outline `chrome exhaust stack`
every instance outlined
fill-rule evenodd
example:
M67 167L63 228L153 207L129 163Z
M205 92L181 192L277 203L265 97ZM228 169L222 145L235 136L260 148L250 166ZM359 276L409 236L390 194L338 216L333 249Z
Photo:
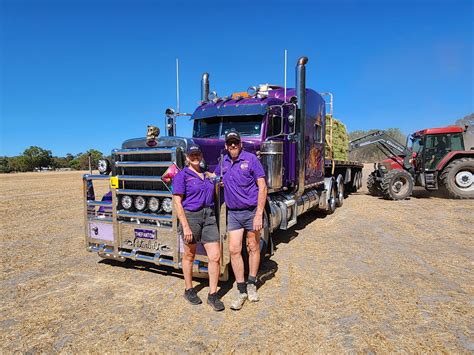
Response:
M302 197L305 187L305 136L306 112L306 65L308 61L308 57L300 57L297 63L296 70L296 84L297 106L297 122L296 126L298 145L298 159L299 163L298 172L298 186L296 194L296 198Z
M203 73L201 83L201 101L204 102L208 102L209 100L209 74L207 73Z

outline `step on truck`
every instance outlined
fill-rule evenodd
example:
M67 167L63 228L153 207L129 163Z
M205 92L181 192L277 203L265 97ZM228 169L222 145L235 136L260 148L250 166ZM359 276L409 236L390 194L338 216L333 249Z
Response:
M166 109L166 124L167 136L159 136L159 129L149 125L146 137L126 140L120 149L113 149L110 161L104 159L99 162L99 175L87 174L83 176L86 245L87 251L96 252L102 257L122 261L129 259L181 269L183 242L177 231L178 222L172 200L172 180L178 171L184 167L186 148L193 143L199 144L203 152L203 166L213 172L224 153L224 134L232 128L241 134L244 149L257 155L265 169L268 194L264 217L267 224L262 233L260 246L262 257L273 254L272 236L276 231L289 229L296 224L300 215L309 211L321 211L330 215L342 204L347 194L361 187L363 163L325 159L326 103L322 96L315 91L306 87L306 57L300 57L296 67L296 88L285 88L268 84L249 88L247 92L235 93L226 97L218 97L216 93L209 91L209 74L203 73L201 84L201 102L190 117L194 122L192 138L176 137L176 118L182 114ZM222 187L216 182L216 215L220 233L221 251L221 280L228 279L230 258L228 250L226 227L226 211ZM193 271L196 276L207 277L207 259L204 248L198 248ZM94 191L94 180L105 179L110 181L110 191L100 199L96 199Z

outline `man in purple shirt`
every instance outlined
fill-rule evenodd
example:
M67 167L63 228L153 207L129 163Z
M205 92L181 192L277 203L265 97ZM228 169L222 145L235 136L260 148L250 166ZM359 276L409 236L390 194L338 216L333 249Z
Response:
M256 278L260 262L260 232L263 227L263 215L267 194L264 170L258 158L253 154L242 150L242 144L239 132L232 130L225 135L226 154L215 170L215 175L223 175L224 191L224 198L228 209L227 226L229 237L229 249L232 267L236 278L238 291L237 296L232 302L230 308L236 310L241 309L247 298L254 303L259 300L256 285ZM244 266L241 252L244 232L247 232L247 245L249 252L249 275L247 284L244 278Z

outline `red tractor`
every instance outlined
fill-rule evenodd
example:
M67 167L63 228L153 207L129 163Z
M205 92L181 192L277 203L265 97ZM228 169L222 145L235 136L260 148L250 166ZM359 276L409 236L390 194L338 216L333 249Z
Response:
M474 151L473 132L458 126L450 126L442 128L432 128L418 131L408 137L405 147L382 131L378 131L349 142L350 150L371 144L375 144L386 154L388 158L374 165L375 170L368 176L367 185L370 194L392 200L402 200L411 196L414 186L422 186L427 190L444 190L451 198L460 199L474 199Z

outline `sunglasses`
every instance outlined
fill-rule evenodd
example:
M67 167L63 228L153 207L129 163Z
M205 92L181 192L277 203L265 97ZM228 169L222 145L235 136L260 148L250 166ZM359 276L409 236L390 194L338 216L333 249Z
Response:
M229 146L235 145L236 146L240 145L241 142L237 140L231 140L225 143Z

